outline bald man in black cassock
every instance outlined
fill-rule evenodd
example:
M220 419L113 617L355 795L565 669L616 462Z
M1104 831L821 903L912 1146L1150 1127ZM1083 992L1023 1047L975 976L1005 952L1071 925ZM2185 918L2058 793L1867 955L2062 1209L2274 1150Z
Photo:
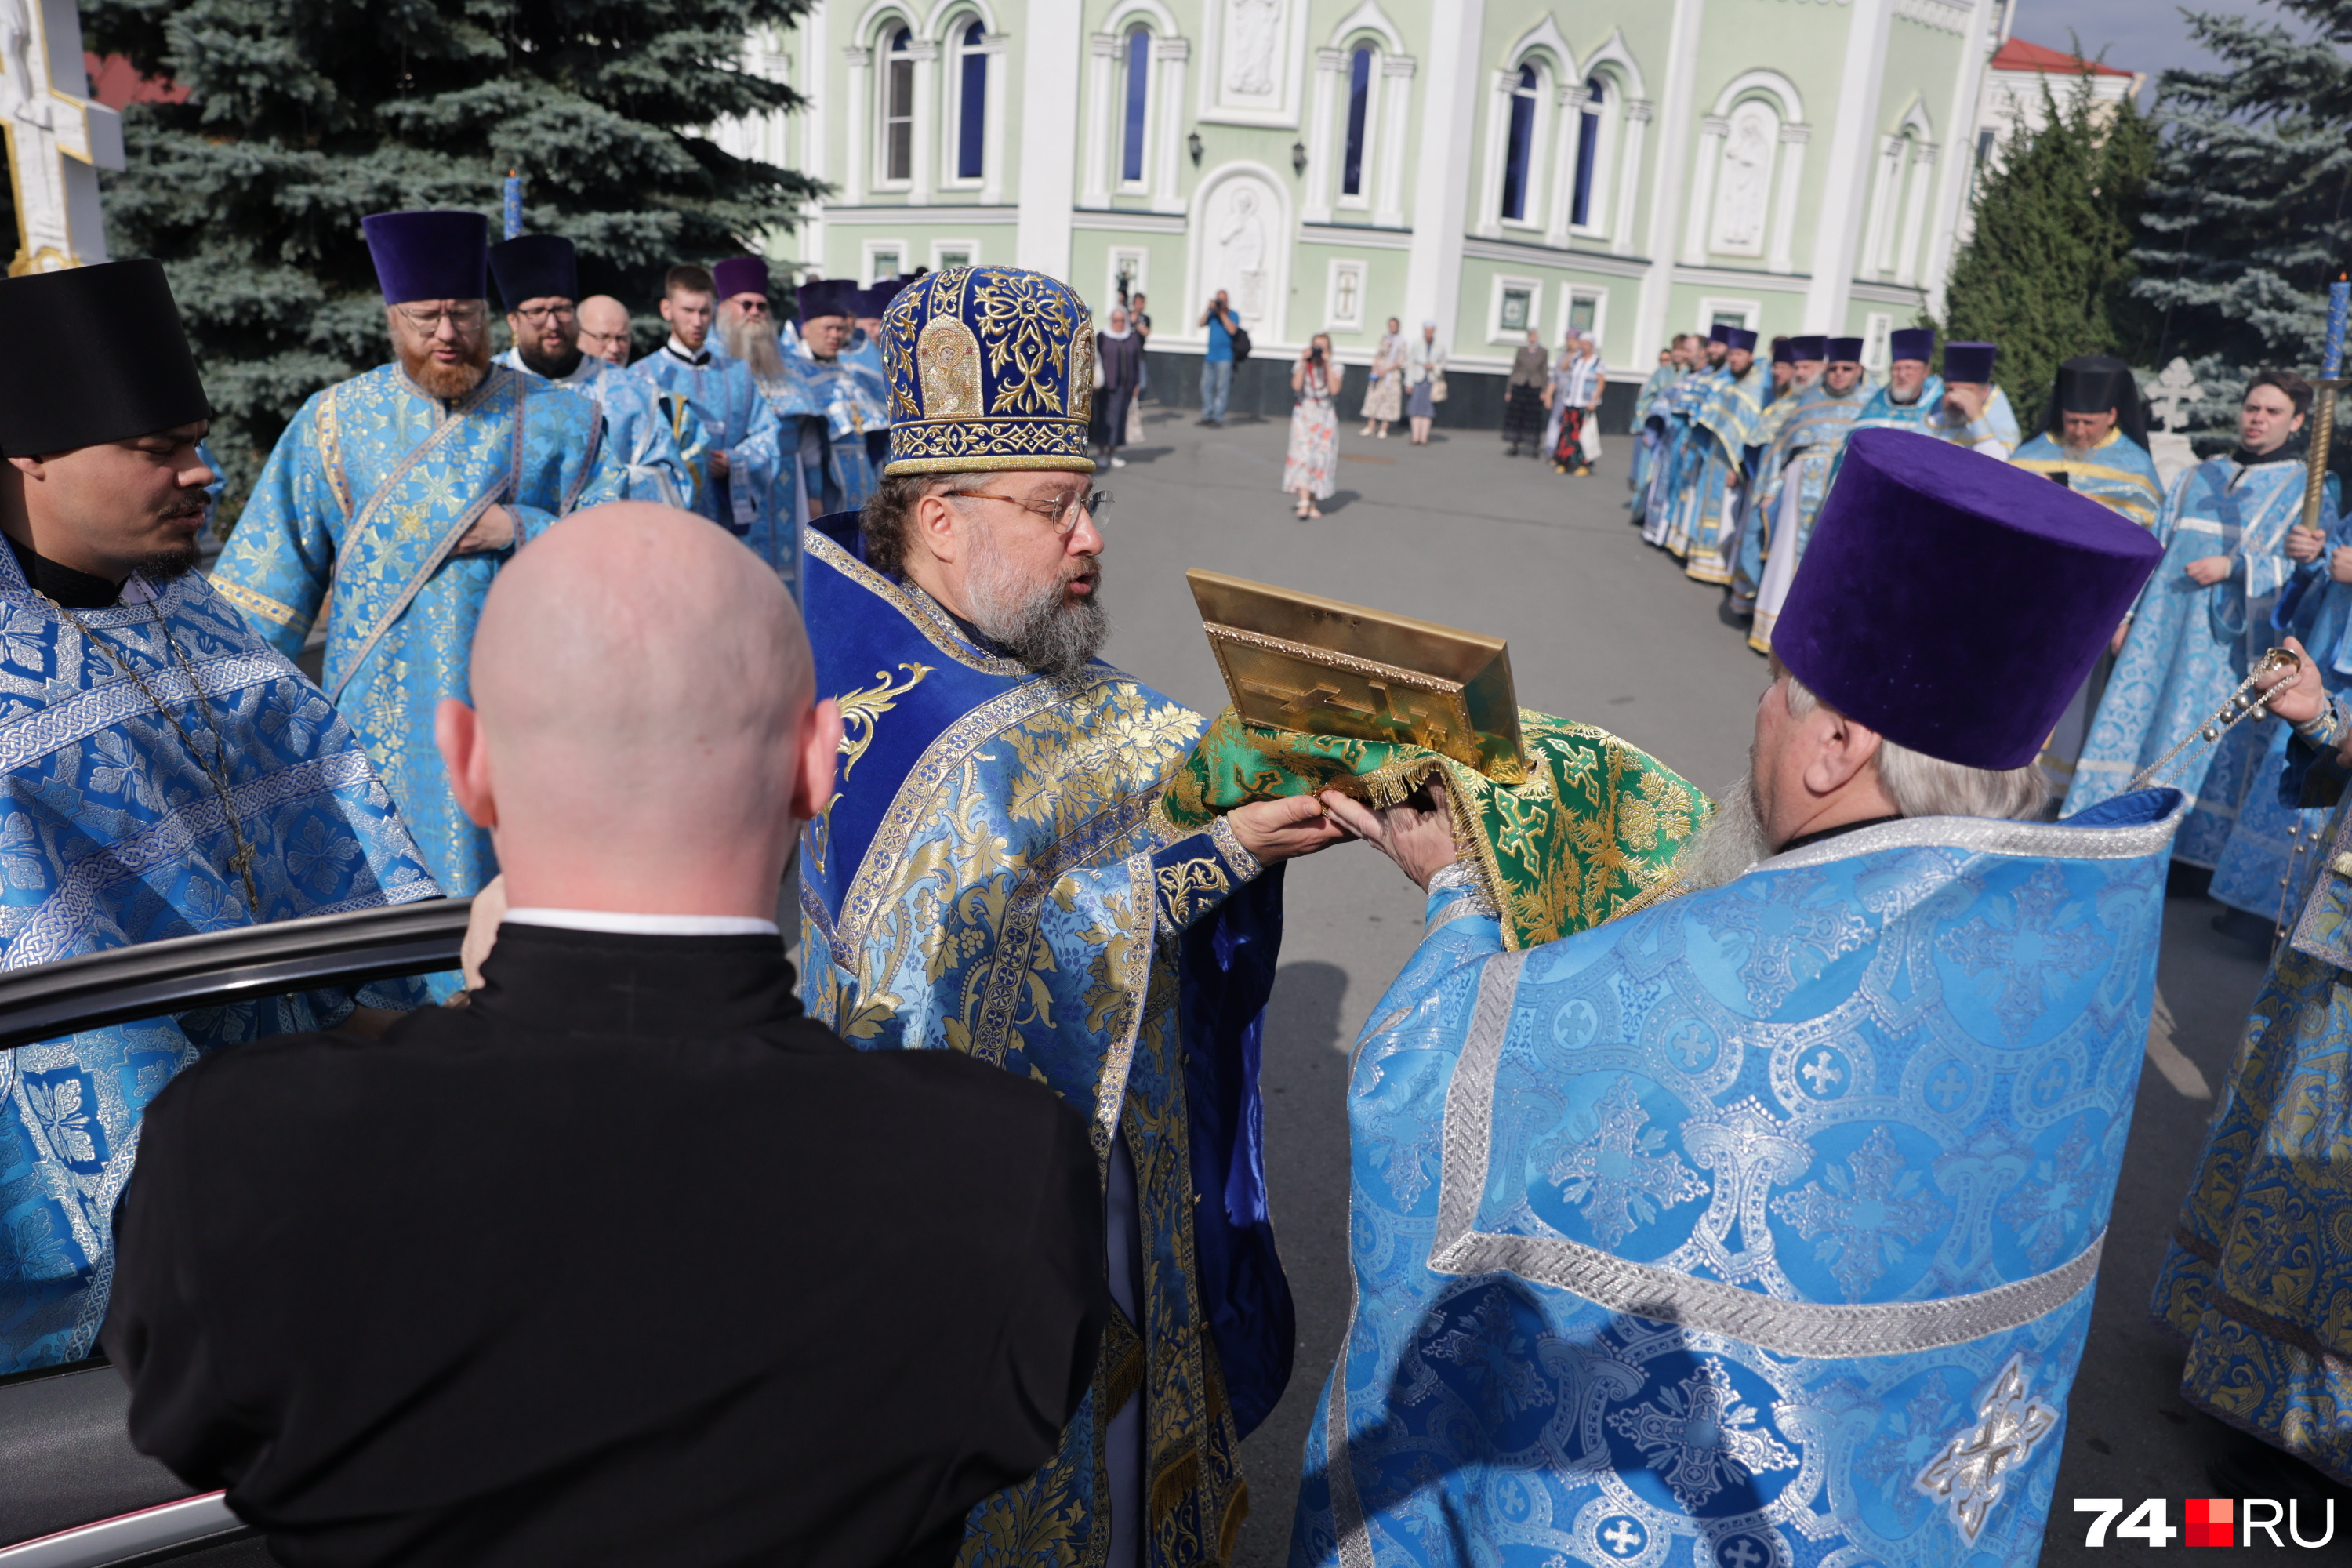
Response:
M1035 1471L1086 1391L1107 1303L1097 1166L1083 1121L1049 1091L952 1053L858 1053L803 1016L771 914L795 826L823 806L842 726L831 702L812 706L807 646L782 584L733 540L689 514L626 502L582 513L517 555L488 596L471 658L475 709L445 703L439 734L459 805L495 833L509 908L469 1006L410 1016L377 1043L299 1035L239 1047L186 1070L148 1109L139 1164L117 1213L118 1272L103 1343L132 1387L131 1437L196 1487L220 1487L285 1564L948 1564L974 1501Z

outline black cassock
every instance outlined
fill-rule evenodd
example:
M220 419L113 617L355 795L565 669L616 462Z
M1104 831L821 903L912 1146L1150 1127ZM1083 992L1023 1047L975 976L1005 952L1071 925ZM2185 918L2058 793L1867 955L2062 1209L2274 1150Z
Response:
M219 1487L286 1564L947 1563L972 1502L1035 1471L1086 1392L1107 1307L1098 1173L1082 1120L1045 1089L949 1052L858 1053L803 1016L776 938L609 935L507 923L471 1006L413 1015L376 1042L292 1036L215 1055L179 1076L148 1110L137 1171L117 1211L118 1268L103 1343L132 1387L131 1437L195 1487Z

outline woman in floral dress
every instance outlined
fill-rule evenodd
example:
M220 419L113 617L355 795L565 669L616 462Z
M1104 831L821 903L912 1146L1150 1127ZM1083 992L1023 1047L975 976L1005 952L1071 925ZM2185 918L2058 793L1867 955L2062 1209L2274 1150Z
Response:
M1376 347L1361 412L1366 421L1362 434L1387 439L1390 425L1402 417L1404 352L1399 318L1389 318L1386 332Z
M1314 502L1331 496L1335 489L1337 424L1335 399L1340 375L1332 362L1332 346L1328 336L1318 333L1294 365L1291 380L1295 399L1282 487L1297 497L1297 517L1303 521L1323 516Z

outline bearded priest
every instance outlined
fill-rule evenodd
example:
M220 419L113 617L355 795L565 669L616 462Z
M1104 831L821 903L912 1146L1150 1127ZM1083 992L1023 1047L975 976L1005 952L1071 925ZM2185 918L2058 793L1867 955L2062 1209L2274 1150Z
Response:
M1773 637L1774 671L1757 705L1751 769L1677 865L1679 890L1563 941L1509 952L1440 810L1372 813L1335 794L1325 804L1428 890L1426 935L1355 1048L1351 1068L1353 1319L1310 1435L1290 1563L1694 1562L1750 1564L2032 1563L2042 1541L2152 1007L2174 790L2139 791L2064 825L2042 824L2041 742L2161 552L2147 531L2035 477L1921 433L1855 432Z
M396 361L311 395L279 440L215 570L213 583L266 640L289 657L298 654L323 605L328 616L321 686L360 736L441 885L452 897L476 893L497 871L489 836L457 808L435 742L436 709L444 699L466 700L471 635L488 585L511 553L570 511L619 498L622 471L602 446L597 405L577 394L491 362L487 301L488 222L478 212L419 211L370 216L362 221L383 293Z
M1288 1374L1295 1320L1267 1220L1256 1137L1256 1037L1279 940L1280 862L1340 838L1311 795L1242 805L1196 833L1171 825L1160 797L1203 728L1203 719L1100 661L1104 494L1091 489L1088 434L1095 347L1087 306L1063 283L1027 269L985 266L926 275L891 303L882 334L898 418L879 488L862 513L821 517L809 531L804 586L821 694L838 700L847 727L835 802L803 834L800 875L808 929L803 989L811 1016L866 1049L954 1049L1048 1085L1087 1118L1104 1177L1115 1313L1087 1399L1043 1472L973 1510L961 1562L1176 1565L1228 1561L1246 1501L1235 1448L1278 1398Z
M212 472L198 450L211 412L160 263L135 259L0 280L0 342L44 375L0 378L0 695L10 742L0 786L0 968L14 969L161 939L437 897L437 890L351 726L193 567ZM423 987L404 980L114 1026L0 1052L0 1375L88 1356L108 1306L115 1201L131 1173L143 1110L175 1073L215 1047L344 1022L358 1005L395 1009L421 1005Z

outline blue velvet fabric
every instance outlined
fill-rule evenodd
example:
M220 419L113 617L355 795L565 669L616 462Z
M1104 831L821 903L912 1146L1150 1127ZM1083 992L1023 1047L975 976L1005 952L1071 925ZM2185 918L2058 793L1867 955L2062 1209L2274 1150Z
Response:
M372 215L362 217L362 226L385 303L393 305L419 300L478 300L488 297L488 220L482 214L464 211L421 210Z

